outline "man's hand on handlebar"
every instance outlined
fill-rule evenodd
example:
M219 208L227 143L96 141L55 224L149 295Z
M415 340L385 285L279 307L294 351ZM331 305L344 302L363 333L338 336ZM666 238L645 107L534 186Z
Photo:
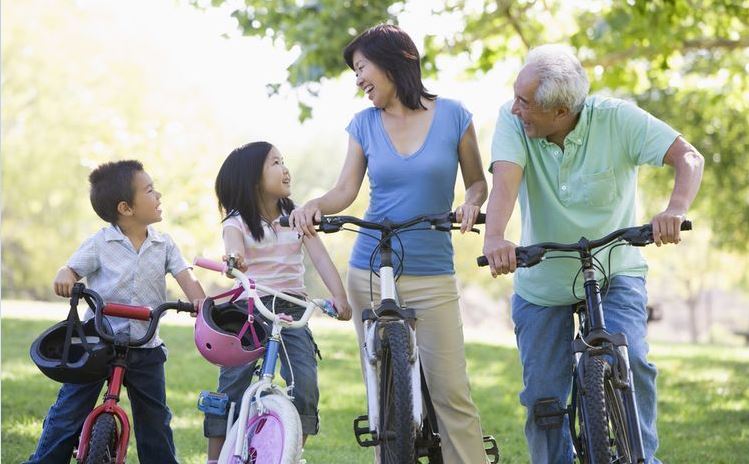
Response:
M501 237L495 236L486 236L484 244L483 253L488 260L492 276L496 278L498 275L511 273L515 271L517 266L515 249L517 245Z
M654 243L659 247L663 244L673 243L677 244L681 241L680 234L680 227L685 218L684 214L667 209L653 217L651 221Z

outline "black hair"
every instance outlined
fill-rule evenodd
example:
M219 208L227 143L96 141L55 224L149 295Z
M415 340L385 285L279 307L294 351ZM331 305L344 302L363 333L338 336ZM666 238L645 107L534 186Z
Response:
M267 142L259 141L244 145L232 151L222 165L216 178L215 187L219 210L223 217L222 222L238 214L247 225L255 241L260 241L264 238L263 221L268 222L260 215L260 188L264 163L273 145ZM282 214L290 214L295 207L290 198L283 198L278 200L278 206Z
M125 160L123 161L109 162L99 166L89 175L90 191L90 200L94 210L100 218L116 226L118 216L117 205L123 201L132 206L134 195L133 180L137 172L143 172L143 165L137 160Z
M414 110L427 108L421 103L421 96L432 101L438 96L427 92L421 79L420 55L412 39L401 29L395 25L381 24L366 30L353 39L344 49L343 56L348 66L354 71L353 55L357 51L361 52L367 59L386 72L395 85L397 98L407 107Z

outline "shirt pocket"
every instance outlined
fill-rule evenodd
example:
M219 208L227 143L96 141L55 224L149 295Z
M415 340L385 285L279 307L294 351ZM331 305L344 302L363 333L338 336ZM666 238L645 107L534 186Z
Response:
M592 207L610 206L617 196L617 187L615 174L613 169L609 169L601 172L593 173L581 173L577 179L576 185L574 189L577 193L573 197L573 202L579 204Z

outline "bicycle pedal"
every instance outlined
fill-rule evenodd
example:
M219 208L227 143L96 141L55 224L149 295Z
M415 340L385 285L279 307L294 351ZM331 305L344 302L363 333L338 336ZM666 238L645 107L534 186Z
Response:
M219 393L203 390L199 395L197 404L197 408L201 411L207 414L211 414L221 416L225 415L226 413L229 400L228 395L224 393Z
M356 418L353 422L353 426L355 437L359 446L364 447L376 446L378 442L369 427L368 417L367 415L363 415Z
M483 436L484 449L486 454L490 459L490 464L495 464L499 463L500 459L500 452L496 441L494 437L490 435Z

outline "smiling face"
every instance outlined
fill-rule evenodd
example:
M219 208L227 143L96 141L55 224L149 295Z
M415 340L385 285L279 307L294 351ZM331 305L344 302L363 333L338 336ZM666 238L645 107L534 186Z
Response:
M129 215L137 222L143 225L147 225L162 221L162 211L160 208L160 203L161 193L155 190L151 177L144 171L137 171L133 177L132 184L134 194L132 203L129 207Z
M274 146L268 153L263 166L263 170L260 185L260 193L265 199L270 197L276 200L289 197L291 194L291 178L289 170L285 166L283 158L279 151Z
M380 108L384 108L396 99L396 88L392 80L388 77L386 73L373 62L367 59L362 52L358 50L353 53L353 67L356 77L356 85L364 91L375 107Z
M519 74L514 85L514 101L512 107L512 113L521 119L526 135L531 138L546 138L551 140L558 134L563 132L567 129L569 111L565 108L555 108L545 109L536 101L535 96L540 83L536 69L530 65L523 68Z

